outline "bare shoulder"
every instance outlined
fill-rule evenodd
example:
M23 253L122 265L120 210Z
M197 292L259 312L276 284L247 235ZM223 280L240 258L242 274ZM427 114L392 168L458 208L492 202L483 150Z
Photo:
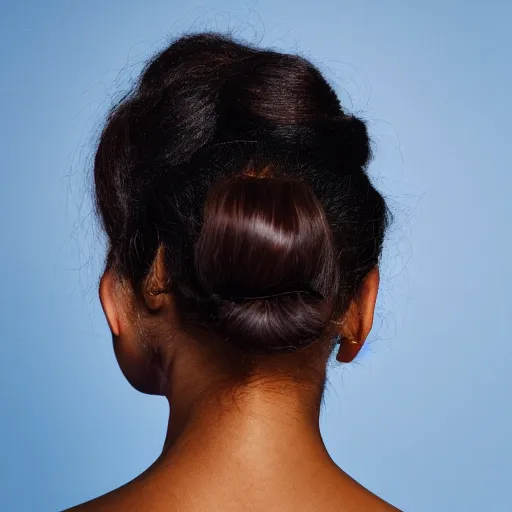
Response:
M402 511L384 500L363 486L339 468L337 466L333 475L332 473L327 482L328 494L330 497L328 506L325 510L353 512L402 512Z
M96 499L69 509L63 512L141 512L148 510L179 510L185 512L198 512L204 510L221 510L225 512L244 510L248 512L284 512L300 510L315 512L402 512L371 492L339 468L333 466L320 468L313 474L306 478L299 474L291 476L288 484L282 482L274 488L272 484L259 486L251 492L246 489L242 492L232 480L229 486L221 482L213 489L209 486L202 485L198 477L192 486L179 479L138 478L122 487Z
M141 497L133 493L134 482L131 482L121 487L101 496L63 511L62 512L135 512L141 512L145 510L144 505L141 501Z
M275 507L279 500L277 496L274 504L269 501L261 508L256 504L252 504L249 496L243 505L244 509L253 511L260 510L266 512L276 510L281 512L301 510L328 512L403 512L395 507L368 491L347 492L346 487L326 495L322 493L305 497L299 500L297 495L286 500L286 504L282 503ZM64 512L140 512L146 510L154 510L156 502L152 499L144 500L137 499L133 500L123 493L119 493L113 492L90 501L63 511ZM202 509L194 506L187 508L183 503L179 506L171 500L161 501L157 500L159 509L166 510L189 510L193 512L197 512ZM214 504L211 496L205 509L210 510L240 510L241 503L234 507L234 503L218 502Z

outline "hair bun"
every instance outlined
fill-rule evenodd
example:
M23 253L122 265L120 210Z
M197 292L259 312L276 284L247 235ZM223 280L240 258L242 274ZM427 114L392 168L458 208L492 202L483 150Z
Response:
M218 183L211 189L206 202L204 223L195 252L195 266L199 282L209 296L210 312L218 321L224 337L248 349L262 349L275 350L301 347L320 337L332 312L333 303L336 292L337 270L330 232L322 208L308 184L302 181L244 176L238 176Z

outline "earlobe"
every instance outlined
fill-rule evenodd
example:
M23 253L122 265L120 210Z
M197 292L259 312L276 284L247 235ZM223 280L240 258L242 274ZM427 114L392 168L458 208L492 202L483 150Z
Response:
M120 332L119 319L116 303L114 296L114 287L115 285L114 280L115 278L110 270L106 270L103 275L100 281L99 292L99 297L107 322L114 336L119 336Z
M339 362L348 363L352 362L362 348L362 345L363 344L352 338L342 338L340 344L336 358Z

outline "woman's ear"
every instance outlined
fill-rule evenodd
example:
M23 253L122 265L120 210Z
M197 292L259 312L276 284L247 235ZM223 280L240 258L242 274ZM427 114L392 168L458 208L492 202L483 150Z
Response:
M118 303L115 298L115 285L116 287L115 279L116 279L111 270L107 269L104 273L100 281L99 294L100 301L108 324L114 336L119 336L120 332L120 324L119 313L117 307Z
M352 301L345 315L340 333L341 341L337 356L337 360L341 362L350 362L354 360L362 347L373 325L374 314L380 279L379 271L376 267L369 272Z
M165 267L165 255L163 245L159 245L154 260L142 287L142 293L146 306L151 312L156 312L170 305L170 296L169 294L171 281Z

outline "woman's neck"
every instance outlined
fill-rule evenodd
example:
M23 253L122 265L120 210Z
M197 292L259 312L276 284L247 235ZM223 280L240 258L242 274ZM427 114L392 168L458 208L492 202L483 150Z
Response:
M319 420L323 383L300 382L293 377L260 376L243 385L221 385L213 376L218 370L211 366L189 360L170 365L167 394L170 405L170 417L165 444L160 459L169 469L184 464L188 467L202 471L209 467L218 475L224 471L229 475L237 475L239 479L257 477L276 479L294 469L304 468L305 461L312 467L318 464L333 464L327 452L320 433Z
M353 480L336 466L328 454L320 433L319 417L323 386L301 383L295 378L284 379L259 377L244 385L220 386L217 376L221 373L219 368L194 361L181 361L168 366L166 393L171 409L166 440L161 455L149 469L127 485L85 506L79 510L184 510L192 512L206 510L240 511L341 510L364 510L387 511L392 509Z
M171 400L170 418L166 440L162 453L154 467L154 483L177 497L176 505L187 507L190 499L197 499L199 503L224 503L231 510L249 510L246 503L252 503L256 510L266 509L264 503L271 496L295 497L299 500L294 509L300 509L302 499L318 499L308 495L316 486L316 493L322 492L317 483L319 476L338 471L327 452L319 430L319 403L313 393L299 390L299 386L280 389L274 384L271 389L261 383L232 396L212 397L187 408L178 399Z

